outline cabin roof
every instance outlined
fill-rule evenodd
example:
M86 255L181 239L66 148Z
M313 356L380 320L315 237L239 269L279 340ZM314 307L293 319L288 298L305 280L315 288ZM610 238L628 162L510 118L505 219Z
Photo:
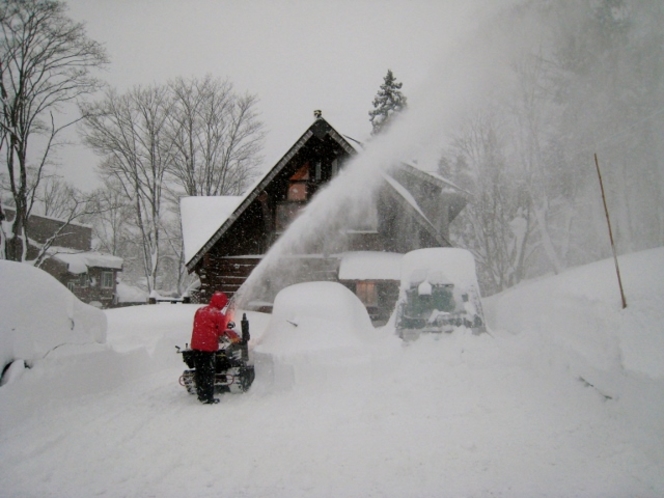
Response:
M191 272L202 258L224 234L287 165L290 161L307 143L313 136L321 138L327 135L352 157L362 151L362 144L340 134L322 117L318 117L272 168L270 169L250 187L244 196L184 197L180 199L186 266ZM383 174L387 184L391 186L391 195L408 210L412 212L416 221L421 225L442 245L448 244L424 214L411 194L399 183L389 175ZM463 208L466 199L470 194L439 175L422 170L406 162L398 162L395 167L448 193L458 196L460 200L452 218Z
M243 196L198 196L194 197L184 197L180 199L180 207L185 261L190 261L196 254L234 212L244 198Z
M437 230L421 209L416 200L409 191L393 178L384 173L384 178L387 184L391 188L387 189L388 194L407 211L413 213L413 219L423 228L442 246L447 245L452 245Z

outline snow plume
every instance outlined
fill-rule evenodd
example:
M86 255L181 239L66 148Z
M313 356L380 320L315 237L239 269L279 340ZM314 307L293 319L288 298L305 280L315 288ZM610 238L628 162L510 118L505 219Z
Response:
M441 138L466 112L487 104L494 94L507 80L507 54L512 52L515 40L492 26L492 21L515 2L480 2L470 5L466 2L450 3L450 16L441 21L441 32L446 32L447 45L437 64L432 67L425 83L409 95L409 108L394 118L386 131L372 138L361 153L350 161L334 180L321 190L275 244L235 297L235 304L241 307L253 300L272 299L275 291L287 285L305 280L324 280L325 257L335 252L343 251L347 229L362 227L370 216L376 193L386 174L400 161L414 161L423 170L435 170L441 146ZM297 255L311 255L311 264L289 264L288 258ZM311 278L314 271L321 272L317 278ZM521 37L528 30L520 30Z
M322 189L279 239L247 280L236 296L235 301L239 307L244 307L250 299L272 298L275 291L289 284L305 280L325 280L324 277L316 279L303 277L302 272L312 271L324 267L326 256L344 249L345 235L344 228L361 226L371 211L371 202L376 192L383 168L389 168L394 162L393 156L378 147L369 147L358 159L350 162L326 188ZM295 255L311 255L310 266L301 262L296 265L289 263L288 258Z

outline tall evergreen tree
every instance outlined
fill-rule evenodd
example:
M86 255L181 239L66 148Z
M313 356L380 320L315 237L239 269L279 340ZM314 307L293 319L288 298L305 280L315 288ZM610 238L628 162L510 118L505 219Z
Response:
M407 107L407 98L401 93L402 83L397 81L389 68L383 82L372 103L374 109L369 111L370 119L372 126L372 136L380 133L386 126L393 114L401 111Z

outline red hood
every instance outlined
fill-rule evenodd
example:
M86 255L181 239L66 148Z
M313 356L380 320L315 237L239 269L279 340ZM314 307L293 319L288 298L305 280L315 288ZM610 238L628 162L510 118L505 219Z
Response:
M210 300L210 306L217 309L221 310L225 307L228 302L227 295L222 292L215 292Z

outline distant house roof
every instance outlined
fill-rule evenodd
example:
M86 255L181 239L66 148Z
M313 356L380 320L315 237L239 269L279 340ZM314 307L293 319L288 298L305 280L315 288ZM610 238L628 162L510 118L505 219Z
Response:
M56 249L53 253L52 257L66 264L68 272L74 274L86 273L89 268L102 268L118 270L122 270L123 259L119 257L97 252L90 251L86 252L61 252Z

